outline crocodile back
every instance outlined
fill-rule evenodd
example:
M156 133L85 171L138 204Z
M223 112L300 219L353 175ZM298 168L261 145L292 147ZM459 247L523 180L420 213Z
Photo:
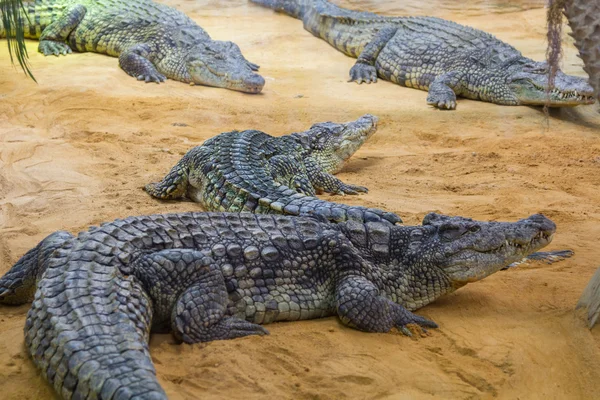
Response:
M83 21L93 26L103 23L116 26L129 24L133 26L159 24L172 26L189 25L196 24L183 13L171 7L148 0L129 1L125 0L36 0L32 1L24 1L24 7L27 17L23 19L25 27L25 38L38 39L45 28L62 15L64 11L76 5L82 5L86 7L86 15ZM4 37L5 33L0 25L0 37ZM89 30L90 26L82 27ZM76 31L83 28L79 26Z
M392 26L399 28L393 41L401 41L407 44L416 40L421 48L425 42L432 47L440 46L461 50L467 50L484 49L490 46L503 46L515 50L509 45L502 42L489 33L435 17L393 17L383 16L372 13L349 10L339 7L324 0L318 0L306 6L303 19L305 29L317 36L325 40L337 49L352 57L357 57L380 29Z

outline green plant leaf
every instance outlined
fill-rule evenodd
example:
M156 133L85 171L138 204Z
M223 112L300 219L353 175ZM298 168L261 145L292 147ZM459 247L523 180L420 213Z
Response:
M1 22L0 31L3 26L8 42L8 48L11 61L14 65L16 59L25 73L35 81L36 81L32 73L28 58L28 54L25 42L24 31L24 18L28 18L23 5L22 0L0 0L0 18Z

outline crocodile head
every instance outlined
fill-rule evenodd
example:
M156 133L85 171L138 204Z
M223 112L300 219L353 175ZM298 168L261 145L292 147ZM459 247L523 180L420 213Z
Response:
M391 226L375 222L362 224L352 221L339 225L342 231L359 251L362 257L373 264L381 277L382 288L389 298L412 310L425 306L445 294L452 292L468 283L480 280L505 267L514 262L519 261L550 243L556 228L552 221L540 214L511 223L505 222L482 222L460 217L452 217L431 213L424 217L422 226Z
M428 255L449 280L454 288L460 287L470 282L474 282L482 279L514 262L518 261L544 247L551 242L556 226L552 221L539 213L513 223L505 222L481 222L466 218L458 217L452 217L431 213L423 219L423 226L431 232L428 239L423 244L425 248L429 248L433 255Z
M206 40L194 46L188 54L185 66L187 70L188 77L187 80L191 83L202 85L225 88L248 93L259 93L262 89L265 83L264 78L255 72L259 69L259 66L249 62L245 59L237 45L233 42L223 41Z
M589 84L586 79L565 74L561 71L557 71L554 83L554 89L547 93L548 83L548 65L544 62L536 62L531 60L525 59L522 63L518 63L509 69L508 82L508 86L512 95L516 100L517 104L524 105L544 105L548 102L549 107L557 107L574 106L588 104L593 104L595 100L593 88Z
M308 130L304 132L291 135L301 142L310 157L319 165L322 170L330 173L334 173L340 170L348 159L358 150L364 142L376 132L378 118L370 114L366 114L355 121L344 123L339 123L327 122L315 124Z

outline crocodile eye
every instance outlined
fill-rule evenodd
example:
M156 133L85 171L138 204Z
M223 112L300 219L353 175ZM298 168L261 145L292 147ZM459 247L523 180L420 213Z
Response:
M475 226L471 226L468 231L473 233L476 232L480 231L480 227L477 225L473 225Z

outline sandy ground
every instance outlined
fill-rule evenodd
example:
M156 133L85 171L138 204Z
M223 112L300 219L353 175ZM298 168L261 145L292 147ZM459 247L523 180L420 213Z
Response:
M235 40L249 59L260 64L267 83L262 95L248 95L216 88L192 87L172 81L159 85L138 83L118 68L117 59L90 53L48 59L36 53L37 41L27 44L38 85L10 67L6 46L0 45L0 273L8 270L17 259L46 235L61 228L77 233L90 225L131 215L200 209L192 202L161 203L151 199L140 187L161 177L190 147L226 130L255 128L276 135L302 130L319 121L347 121L369 112L381 117L380 129L338 176L345 181L370 187L370 193L359 197L333 197L336 201L380 207L399 213L408 224L418 224L427 212L435 211L487 220L515 220L540 211L558 223L558 232L549 249L574 249L574 258L552 265L530 263L470 285L419 311L441 325L426 337L411 339L397 333L366 334L342 326L336 318L269 325L271 335L191 346L175 344L170 335L153 335L150 346L160 381L172 399L221 398L339 399L344 398L413 399L442 398L593 398L600 394L600 329L590 332L572 310L600 257L600 117L597 106L553 111L547 127L540 108L506 107L461 99L457 112L436 111L425 104L426 93L382 82L367 87L345 82L353 61L303 30L301 22L237 0L232 2L179 0L166 2L187 12L215 38ZM429 4L367 1L360 7L390 14L433 14L484 29L506 40L534 59L544 58L544 14L539 1L515 2L506 7L489 1L471 1L463 11L450 1ZM54 396L24 351L22 331L28 306L0 308L0 386L2 399L45 399ZM584 74L570 45L562 67L567 73ZM357 0L339 3L359 8Z

